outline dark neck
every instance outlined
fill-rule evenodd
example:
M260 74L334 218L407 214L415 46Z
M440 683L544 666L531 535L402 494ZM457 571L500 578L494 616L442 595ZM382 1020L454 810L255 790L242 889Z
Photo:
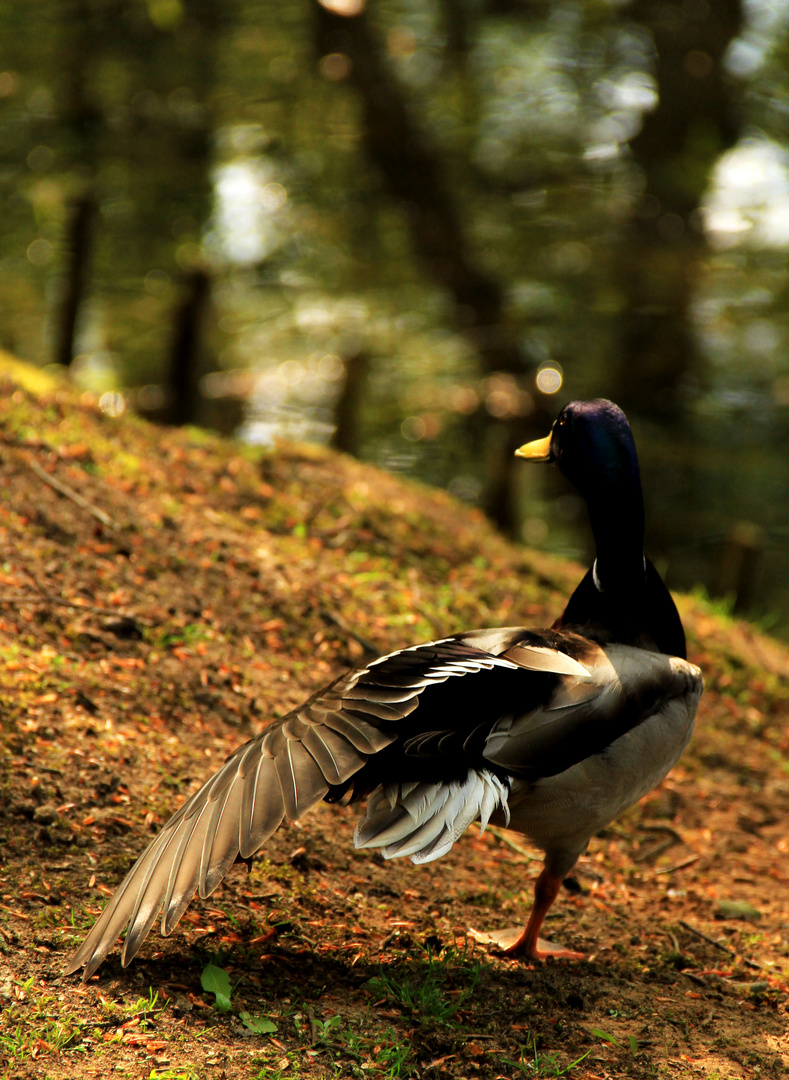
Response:
M643 586L645 569L643 547L644 525L643 502L639 486L625 492L618 491L616 498L592 499L588 509L596 550L596 578L604 591L615 589L628 591Z
M588 571L572 595L563 614L554 625L558 628L572 630L600 643L617 642L681 657L686 657L685 639L681 621L672 597L651 562L647 558L645 569L642 556L640 579L629 589L617 588L601 591L595 586L592 570Z

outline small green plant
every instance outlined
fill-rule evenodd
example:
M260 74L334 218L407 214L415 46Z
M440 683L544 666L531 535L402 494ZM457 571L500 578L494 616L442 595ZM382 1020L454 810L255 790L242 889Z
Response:
M731 622L734 607L736 600L736 596L733 592L721 597L714 597L710 595L704 585L699 585L693 590L692 594L696 600L700 602L712 613L716 615L725 622Z
M53 1015L58 1002L54 995L37 992L35 985L35 975L25 980L17 982L20 992L20 999L2 1014L6 1024L6 1032L0 1035L0 1060L17 1060L34 1059L40 1054L58 1053L67 1048L84 1051L81 1041L81 1024ZM16 1020L20 1020L13 1029L9 1026Z
M215 994L215 1008L222 1013L231 1010L231 997L232 991L230 979L227 971L212 964L207 964L201 974L201 984L204 991Z
M544 1078L558 1078L566 1076L584 1060L591 1051L587 1051L575 1060L567 1065L563 1066L559 1063L559 1053L555 1051L538 1052L536 1036L532 1036L530 1045L527 1039L527 1047L531 1055L528 1059L522 1049L519 1062L503 1059L504 1064L516 1069L524 1076Z
M154 991L151 986L147 997L140 997L134 1002L124 1006L124 1013L132 1017L138 1015L146 1015L155 1013L159 995L159 991ZM163 1010L159 1009L160 1013Z
M455 950L447 949L439 960L429 951L427 964L422 964L419 970L400 979L391 971L381 970L380 976L371 979L368 985L373 994L386 994L410 1011L413 1017L423 1022L429 1020L445 1024L451 1022L453 1017L462 1007L475 988L479 979L479 964L462 962L457 969L468 975L470 985L459 991L447 991L445 983L452 970L449 964L458 957Z
M594 1036L612 1044L618 1047L620 1044L614 1036L597 1028L593 1028L590 1033Z
M243 1024L247 1029L259 1034L270 1034L277 1031L277 1025L267 1017L258 1015L254 1016L243 1010L240 1014L240 1018Z
M384 1080L396 1080L404 1074L404 1069L411 1052L410 1047L408 1043L398 1041L394 1033L390 1031L375 1058L375 1064L382 1069Z
M337 1080L345 1080L348 1074L347 1062L340 1059L350 1059L361 1065L362 1069L374 1070L374 1075L385 1080L396 1080L411 1073L405 1071L406 1063L412 1052L409 1044L400 1040L396 1032L389 1028L377 1031L373 1034L366 1034L370 1029L369 1019L354 1028L350 1025L343 1028L341 1016L335 1015L322 1022L311 1017L311 1023L315 1025L316 1045L322 1044L329 1051L334 1051L336 1059L333 1063Z
M312 1021L315 1026L315 1043L328 1041L331 1037L333 1031L341 1026L341 1017L338 1015L334 1015L323 1021L315 1019Z
M616 1037L609 1033L605 1032L597 1028L595 1028L590 1030L592 1035L609 1043L620 1048L621 1044ZM630 1035L628 1039L628 1044L632 1055L636 1056L638 1049L638 1042L634 1036ZM609 1010L610 1015L617 1015L616 1010Z
M160 649L172 648L182 646L188 647L208 639L209 636L205 626L197 623L192 623L171 631L164 630L160 631L153 636L152 643L155 648Z
M29 1057L33 1058L43 1051L47 1053L57 1053L69 1047L84 1050L84 1047L78 1045L81 1038L78 1028L72 1026L67 1022L47 1021L40 1024L18 1024L10 1035L0 1035L0 1058L7 1055L10 1060L23 1060Z

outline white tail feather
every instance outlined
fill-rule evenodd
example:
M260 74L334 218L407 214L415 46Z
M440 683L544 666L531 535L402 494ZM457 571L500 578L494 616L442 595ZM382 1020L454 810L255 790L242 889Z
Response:
M470 770L464 780L439 783L422 782L384 785L375 789L369 797L366 812L355 827L354 842L356 848L380 848L384 858L409 857L415 863L432 861L445 854L473 821L479 817L483 831L493 812L500 807L509 822L508 788L497 776L487 770Z

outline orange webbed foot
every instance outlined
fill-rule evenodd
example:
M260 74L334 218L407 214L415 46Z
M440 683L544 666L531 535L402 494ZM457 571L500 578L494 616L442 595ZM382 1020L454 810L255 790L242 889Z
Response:
M538 938L530 943L526 932L521 926L497 931L483 932L472 929L467 930L467 935L480 944L492 946L500 950L507 956L522 956L528 959L543 961L549 957L576 961L585 959L585 954L566 949L559 945Z

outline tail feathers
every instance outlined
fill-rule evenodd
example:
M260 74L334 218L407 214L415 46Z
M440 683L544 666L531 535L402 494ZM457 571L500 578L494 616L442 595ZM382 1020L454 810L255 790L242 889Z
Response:
M369 797L366 812L355 828L354 843L357 848L379 848L384 858L409 857L415 863L430 862L445 854L473 821L479 817L483 831L495 809L500 807L509 822L508 787L496 775L486 770L470 770L463 780L435 783L425 782L381 785Z

